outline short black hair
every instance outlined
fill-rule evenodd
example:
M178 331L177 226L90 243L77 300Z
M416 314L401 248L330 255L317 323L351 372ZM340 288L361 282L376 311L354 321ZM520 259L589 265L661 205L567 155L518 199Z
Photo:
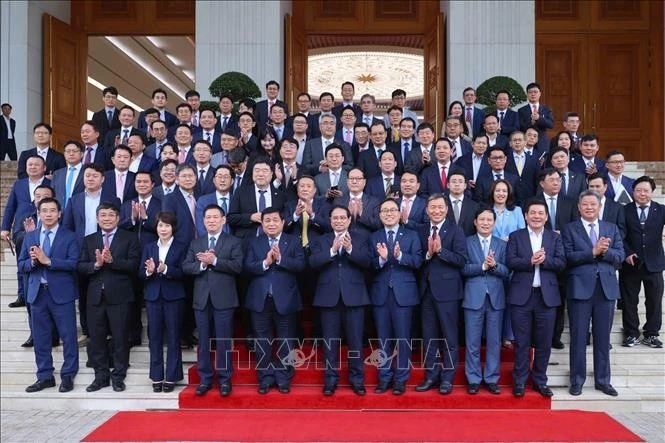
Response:
M152 90L151 98L153 98L154 100L155 95L159 93L163 93L166 99L168 99L168 97L167 93L164 89L160 88L159 88Z
M37 128L42 127L46 128L50 135L51 134L52 136L53 131L52 126L45 122L37 122L33 127L33 133Z
M542 91L542 89L539 83L535 82L532 82L527 85L526 89L527 93L529 89L536 88L540 91Z
M109 210L107 209L113 210L113 211L118 217L120 213L120 210L116 204L108 201L104 201L100 203L100 204L96 209L96 215L98 216L100 211L103 210Z
M85 148L83 144L77 140L72 140L74 139L70 140L67 140L63 145L63 150L64 152L64 148L69 145L74 145L78 148L80 152L84 152Z
M208 205L204 208L202 213L204 218L208 210L217 210L222 214L220 215L225 216L226 215L222 207L214 203Z
M143 174L147 175L150 179L151 183L155 184L155 180L153 176L149 171L145 170L138 170L135 174L135 179L139 177L138 176L139 174Z
M56 198L52 197L47 197L40 200L40 201L37 206L37 209L40 210L43 204L50 203L55 203L58 211L62 210L61 204Z
M587 184L592 181L596 179L601 179L603 182L603 184L607 185L608 181L608 179L607 175L601 172L596 172L589 175L586 180Z
M157 214L155 222L155 229L158 223L160 222L171 225L173 234L175 234L177 227L177 218L174 212L167 211L162 211Z
M135 110L132 106L126 105L125 105L120 108L120 111L127 109L131 110L131 111L134 116L136 115L136 111Z
M488 212L492 214L493 220L496 220L496 214L492 208L481 206L475 211L474 216L474 220L477 220L480 215L485 212Z
M645 182L649 183L651 188L652 192L656 189L656 184L654 179L648 176L644 175L642 176L641 176L636 179L635 180L633 184L633 190L639 184Z
M108 86L102 90L102 94L103 98L107 93L109 93L116 96L116 98L119 94L117 88L113 86Z
M132 156L132 152L128 145L123 144L119 144L113 149L113 153L112 156L116 156L115 155L118 150L122 150L127 152L130 156L131 157Z
M280 84L278 82L274 80L271 80L267 82L265 86L266 88L266 90L269 86L273 85L277 86L278 89L280 89Z
M281 220L283 220L284 219L282 214L279 208L274 206L272 206L265 208L261 213L261 217L262 221L263 219L266 215L273 214L278 214Z
M524 204L524 215L526 215L529 211L531 206L540 206L544 207L549 217L549 213L546 202L544 200L534 197L530 197L532 198L527 199Z
M342 205L336 204L332 206L329 212L329 217L332 217L332 214L334 210L339 209L344 210L348 218L352 217L351 216L351 213L348 207Z
M199 97L200 99L200 94L198 91L191 89L193 90L188 90L185 95L185 99L187 99L191 97Z

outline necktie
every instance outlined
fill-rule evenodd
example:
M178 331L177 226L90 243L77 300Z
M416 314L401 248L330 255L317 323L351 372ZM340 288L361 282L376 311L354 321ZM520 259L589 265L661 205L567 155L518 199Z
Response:
M192 125L195 126L199 127L198 117L197 119L197 114L195 113L192 118Z
M389 230L388 233L387 241L387 245L389 253L389 256L393 254L392 253L394 249L394 232L393 230Z
M214 250L215 248L216 242L216 238L214 237L210 237L209 242L209 249Z
M339 173L337 172L332 172L333 179L332 182L331 186L338 186L338 184L339 178L338 180Z
M113 112L112 110L108 110L107 113L108 116L107 117L109 125L112 123L113 116Z
M116 195L121 202L123 201L124 191L124 173L120 173L116 175Z
M550 202L549 204L550 220L552 230L556 230L556 200L553 196L549 198Z
M435 225L431 227L431 237L433 240L436 239L437 235L438 227Z
M53 232L50 230L45 230L44 235L45 233L42 249L44 253L47 257L50 257L51 247L51 241L50 236ZM47 283L46 274L46 269L42 269L42 281L43 283Z
M163 144L158 144L156 147L156 159L159 160L161 159L162 145Z
M128 138L129 130L127 129L125 129L123 130L124 134L122 140L122 144L127 144L128 142Z
M645 223L647 218L646 216L646 212L647 206L645 205L641 205L640 207L639 205L640 211L639 221L643 226Z
M403 160L407 159L410 152L410 146L409 142L405 142L404 145L404 149Z
M307 212L303 212L302 215L302 227L301 234L302 246L305 247L309 244L308 233L308 226L309 216Z
M377 159L380 159L381 155L383 152L383 150L381 149L377 149Z
M447 176L446 171L447 167L446 166L442 166L441 169L441 179L442 189L445 190L446 190L447 186Z
M258 208L259 212L261 212L266 209L266 202L265 195L266 191L264 190L259 190L259 201Z
M403 203L402 214L404 220L408 220L410 214L411 206L412 208L412 203L411 199L405 199Z
M535 113L537 112L537 107L534 103L534 105L532 105L532 112Z
M472 112L470 107L467 107L466 110L465 120L467 123L471 123L472 119Z
M235 192L241 186L243 178L242 176L236 176L235 180L234 181L234 187L233 191Z
M273 106L275 102L271 100L270 102L269 100L268 107L268 115L272 114L271 113L272 106Z
M502 174L498 173L496 174L495 175L495 180L500 180L502 178Z
M595 227L595 223L590 223L589 226L589 236L593 247L595 247L597 243L598 239L597 233Z
M226 197L222 197L218 200L220 200L220 206L224 212L225 216L228 214L228 210L227 199ZM223 227L222 232L227 233L229 233L229 227L228 223L225 223Z
M222 124L222 129L225 130L226 130L226 129L228 122L228 117L224 117Z
M351 130L347 130L349 129L345 130L345 142L350 145L352 144L352 141Z
M364 117L364 119L363 119L365 124L370 125L371 125L372 119L369 117Z
M517 155L516 158L516 164L518 172L518 173L521 177L522 173L524 164L524 159L523 155Z
M460 203L461 203L459 199L457 199L453 201L453 208L454 216L456 224L459 224L460 216Z
M69 169L67 178L66 183L65 197L64 202L64 206L66 207L68 201L71 196L72 192L73 180L76 169L75 167L71 166Z
M451 160L453 163L456 159L457 155L457 147L458 141L456 140L454 141L452 141L452 149Z
M483 239L482 242L482 247L484 256L487 257L488 253L488 243L486 239Z
M562 175L561 173L562 185L562 190L564 195L568 194L567 193L567 180L566 178L567 174L563 173Z
M289 187L287 186L289 185L291 178L292 170L292 166L290 165L286 165L285 168L285 186Z
M505 112L503 111L500 112L500 117L499 119L500 125L503 123Z
M391 194L391 178L384 178L385 184L385 193L386 197L389 197Z
M109 232L105 232L103 235L104 239L104 248L106 249L110 249L110 238L111 234Z
M205 180L205 171L204 169L200 169L199 174L199 186L201 189Z
M92 149L89 145L87 148L86 146L86 154L84 159L84 163L87 164L91 163L92 159Z
M281 140L282 138L282 136L283 128L279 127L281 128L275 128L275 131L277 135L278 140Z
M178 160L179 164L181 164L185 162L187 153L186 154L185 150L180 150L178 156Z
M392 130L392 141L396 143L397 142L399 142L400 138L398 128L393 127Z
M208 132L206 134L206 141L208 141L208 143L211 143L212 137L211 138L211 134L212 133Z
M195 200L194 196L191 193L187 195L187 202L191 215L192 219L195 220Z

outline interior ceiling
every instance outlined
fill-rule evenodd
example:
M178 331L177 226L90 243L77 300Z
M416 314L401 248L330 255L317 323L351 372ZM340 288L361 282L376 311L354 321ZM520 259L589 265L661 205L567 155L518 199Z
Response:
M391 47L411 48L423 50L424 44L423 36L415 35L324 35L308 35L308 49L313 50L338 46L365 46L370 45L374 46Z
M194 38L189 36L175 37L166 37L140 36L138 37L90 37L88 43L88 66L87 109L94 112L103 106L101 99L101 88L112 85L118 89L120 97L119 102L120 106L127 104L143 109L151 106L151 92L160 86L168 92L168 108L173 110L177 104L183 101L186 91L194 88L195 58L195 45Z

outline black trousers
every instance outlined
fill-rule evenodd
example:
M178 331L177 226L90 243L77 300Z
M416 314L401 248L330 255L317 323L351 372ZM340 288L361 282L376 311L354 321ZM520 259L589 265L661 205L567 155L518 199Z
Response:
M131 303L125 303L112 305L107 303L106 298L102 292L101 302L97 305L87 304L87 311L89 337L87 347L88 358L94 369L96 380L107 381L111 378L115 380L124 380L129 364L129 315ZM107 335L109 331L113 338L113 347L110 352L107 345ZM111 358L113 359L114 369L110 371Z
M622 301L622 321L625 336L639 337L640 333L639 327L640 323L638 312L639 295L642 284L644 285L646 314L646 322L643 326L643 333L645 337L652 336L658 336L662 323L662 302L664 287L663 276L662 272L648 272L643 266L636 270L624 270L620 271L620 286Z

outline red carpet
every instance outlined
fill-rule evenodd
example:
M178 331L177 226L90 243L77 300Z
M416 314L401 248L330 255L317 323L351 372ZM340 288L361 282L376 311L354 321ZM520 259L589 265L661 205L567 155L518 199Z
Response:
M578 411L435 411L385 412L343 411L167 411L163 412L119 412L85 438L86 442L109 441L244 441L277 442L281 441L394 442L420 441L441 442L520 442L533 441L584 442L644 441L605 413Z

